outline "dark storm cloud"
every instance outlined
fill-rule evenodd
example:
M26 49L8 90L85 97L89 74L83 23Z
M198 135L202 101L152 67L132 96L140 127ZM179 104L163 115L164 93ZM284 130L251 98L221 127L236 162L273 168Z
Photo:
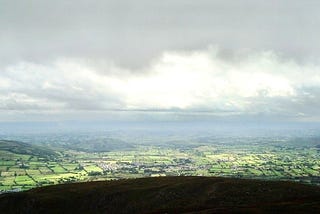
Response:
M0 0L0 42L1 46L0 53L1 63L5 65L14 63L18 61L29 61L37 63L48 63L52 60L63 57L74 57L105 60L113 62L120 65L134 68L144 66L153 58L167 50L196 50L205 48L209 45L216 45L225 51L226 56L240 50L253 50L257 51L272 50L300 60L319 57L320 44L317 40L320 36L320 23L318 9L320 5L319 1L304 1L290 0L284 1L240 0L234 1L194 0L173 0L153 1L147 0L137 1L79 0L75 1L61 0Z

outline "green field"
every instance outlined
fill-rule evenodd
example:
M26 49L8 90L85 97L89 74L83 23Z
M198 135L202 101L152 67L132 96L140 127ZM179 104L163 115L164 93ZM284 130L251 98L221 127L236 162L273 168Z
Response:
M0 150L1 157L0 162L0 191L16 190L24 190L36 187L61 183L95 180L105 180L116 179L161 176L192 175L252 178L276 180L289 180L320 185L320 155L319 148L312 146L306 147L292 146L291 144L279 146L275 144L253 144L211 144L188 147L184 149L166 146L151 146L139 145L128 150L115 150L107 152L88 152L66 149L55 155L48 156L52 151L46 152L42 156L43 148L39 150L33 148L29 149L27 155L13 152L23 151L23 148L8 149L8 142L5 150ZM36 151L33 156L31 151Z

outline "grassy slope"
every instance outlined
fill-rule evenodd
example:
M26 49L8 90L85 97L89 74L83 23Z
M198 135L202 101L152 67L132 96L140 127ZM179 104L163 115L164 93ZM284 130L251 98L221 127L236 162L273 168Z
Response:
M154 213L165 212L172 213L195 212L208 213L234 211L247 213L248 212L269 212L273 213L277 211L309 213L315 213L316 210L320 210L320 187L303 185L290 182L276 182L225 178L203 177L162 177L160 178L148 178L102 182L95 182L67 184L39 188L24 192L0 195L0 213L7 213Z
M43 157L55 156L56 154L55 152L47 148L39 146L33 145L26 143L17 141L5 140L0 140L0 150L11 152L17 154L21 154L38 156Z

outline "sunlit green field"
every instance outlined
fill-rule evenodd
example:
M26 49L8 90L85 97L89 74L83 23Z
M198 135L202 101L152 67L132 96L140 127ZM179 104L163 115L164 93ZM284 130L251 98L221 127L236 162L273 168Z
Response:
M298 181L306 183L319 184L320 172L320 153L318 148L310 147L301 147L265 145L261 146L231 145L218 144L220 145L204 145L182 150L178 148L170 148L151 146L139 146L130 150L123 150L107 152L83 152L72 150L66 150L59 153L59 156L52 158L46 158L22 154L17 154L6 151L0 151L1 155L0 164L0 191L15 190L24 190L36 187L61 183L86 181L93 180L105 180L127 178L133 178L154 176L190 175L235 177Z

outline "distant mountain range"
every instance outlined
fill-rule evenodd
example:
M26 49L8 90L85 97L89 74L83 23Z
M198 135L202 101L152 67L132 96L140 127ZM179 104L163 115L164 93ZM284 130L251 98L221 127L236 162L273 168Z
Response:
M282 182L255 180L249 180L229 178L205 177L160 177L156 178L131 179L112 181L104 181L56 185L33 189L25 192L11 193L0 195L0 212L3 213L229 213L231 212L242 213L317 213L320 209L320 187L289 182Z

